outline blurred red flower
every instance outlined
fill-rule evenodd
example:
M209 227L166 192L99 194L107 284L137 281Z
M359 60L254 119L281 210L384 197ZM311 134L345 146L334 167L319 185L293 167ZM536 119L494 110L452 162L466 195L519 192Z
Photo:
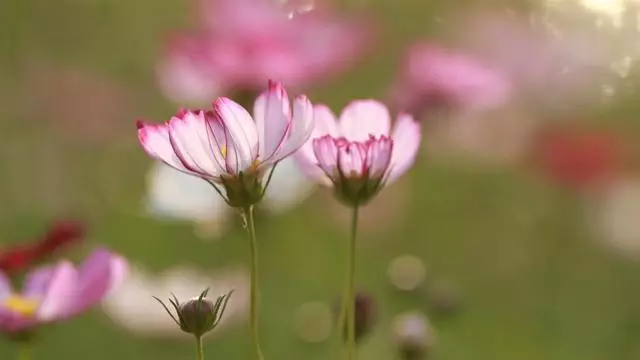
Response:
M4 249L0 249L0 271L10 274L24 269L46 258L62 248L66 247L81 240L85 233L85 229L83 225L77 222L71 221L60 221L52 224L46 233L40 238L28 243L12 246Z
M602 184L614 178L621 170L624 154L621 139L611 134L601 131L593 131L582 129L555 129L543 132L537 147L537 157L539 165L548 176L562 185L577 189L581 189Z

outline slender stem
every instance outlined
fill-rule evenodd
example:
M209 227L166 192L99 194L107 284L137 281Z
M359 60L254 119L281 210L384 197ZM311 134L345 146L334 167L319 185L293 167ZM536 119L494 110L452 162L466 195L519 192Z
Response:
M351 232L350 237L348 255L348 269L347 292L347 340L348 360L354 360L356 356L355 331L355 264L356 242L357 232L358 214L359 206L354 206L352 213Z
M196 360L204 360L203 350L203 346L202 337L200 336L196 338L197 353Z
M18 360L30 360L31 358L31 349L29 344L27 343L24 343L20 344L19 349Z
M255 225L253 213L253 206L244 209L244 214L249 235L251 262L250 297L250 327L252 339L255 349L256 355L256 359L260 360L264 360L259 341L259 297L258 274L257 240L255 230Z

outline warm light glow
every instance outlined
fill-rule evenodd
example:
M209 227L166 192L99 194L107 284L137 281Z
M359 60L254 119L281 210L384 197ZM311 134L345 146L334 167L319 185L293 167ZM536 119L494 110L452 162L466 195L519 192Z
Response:
M633 4L640 4L640 0L547 0L547 4L552 6L555 5L569 5L574 4L579 6L592 13L608 18L614 26L618 27L621 25L623 16L628 7Z

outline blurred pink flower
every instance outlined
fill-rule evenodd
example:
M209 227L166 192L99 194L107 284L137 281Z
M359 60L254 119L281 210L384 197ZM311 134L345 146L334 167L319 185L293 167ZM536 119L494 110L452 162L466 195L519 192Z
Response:
M98 303L116 286L123 280L127 269L126 261L121 257L104 249L97 249L77 268L67 261L61 261L56 266L36 268L27 275L22 293L17 293L13 290L9 279L4 274L0 272L0 332L12 333L28 330L41 324L66 320L87 310Z
M229 88L255 89L269 79L273 78L289 86L299 87L345 69L363 51L368 35L364 23L357 21L344 21L326 8L316 8L303 12L296 13L272 0L204 0L201 9L203 25L192 34L181 36L183 42L189 41L188 46L171 46L166 57L172 66L161 67L160 78L170 92L170 97L176 98L171 92L182 93L179 97L188 97L194 92L199 97L207 93L208 87L203 85L210 81L216 87L221 86Z
M203 104L216 97L225 86L223 76L211 66L208 57L199 41L189 37L177 36L168 40L166 54L157 65L156 69L158 82L161 89L168 98L176 103Z
M472 57L461 53L457 53L427 42L420 42L411 46L401 70L393 95L394 99L401 109L407 110L417 114L427 107L440 106L456 106L468 108L494 108L503 104L508 100L511 88L508 79L499 72L486 66Z
M250 197L252 202L257 202L264 195L262 187L262 176L277 163L295 152L307 141L313 129L313 107L305 95L296 96L292 111L286 91L279 83L270 82L269 89L256 99L252 116L242 106L227 98L222 97L215 100L212 111L192 110L180 110L178 114L164 124L152 124L138 121L138 140L150 156L184 172L224 186L226 190L227 202L234 203L232 197L241 191L243 197Z
M602 88L612 61L611 52L607 47L613 40L602 41L603 33L598 31L597 27L585 28L575 28L568 22L551 21L547 14L534 16L496 10L466 14L452 23L451 29L461 46L506 74L518 90L536 101L538 105L566 106L569 99L585 102L595 102L602 94Z
M395 128L390 135L391 121L389 111L385 105L373 100L358 100L351 103L344 109L338 121L328 107L320 105L314 107L316 125L310 139L296 155L302 168L308 175L324 185L335 187L336 195L351 203L364 203L374 196L381 187L396 180L412 165L419 147L421 135L419 126L412 116L405 114L399 115Z

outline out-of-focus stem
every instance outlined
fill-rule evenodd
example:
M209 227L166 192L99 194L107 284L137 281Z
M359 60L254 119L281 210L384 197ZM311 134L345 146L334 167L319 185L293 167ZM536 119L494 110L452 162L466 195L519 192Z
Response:
M19 349L18 360L30 360L31 358L31 348L29 343L25 342L20 344Z
M201 336L197 336L199 337L196 337L196 348L197 346L196 354L197 352L196 360L204 360L203 349L202 337Z

